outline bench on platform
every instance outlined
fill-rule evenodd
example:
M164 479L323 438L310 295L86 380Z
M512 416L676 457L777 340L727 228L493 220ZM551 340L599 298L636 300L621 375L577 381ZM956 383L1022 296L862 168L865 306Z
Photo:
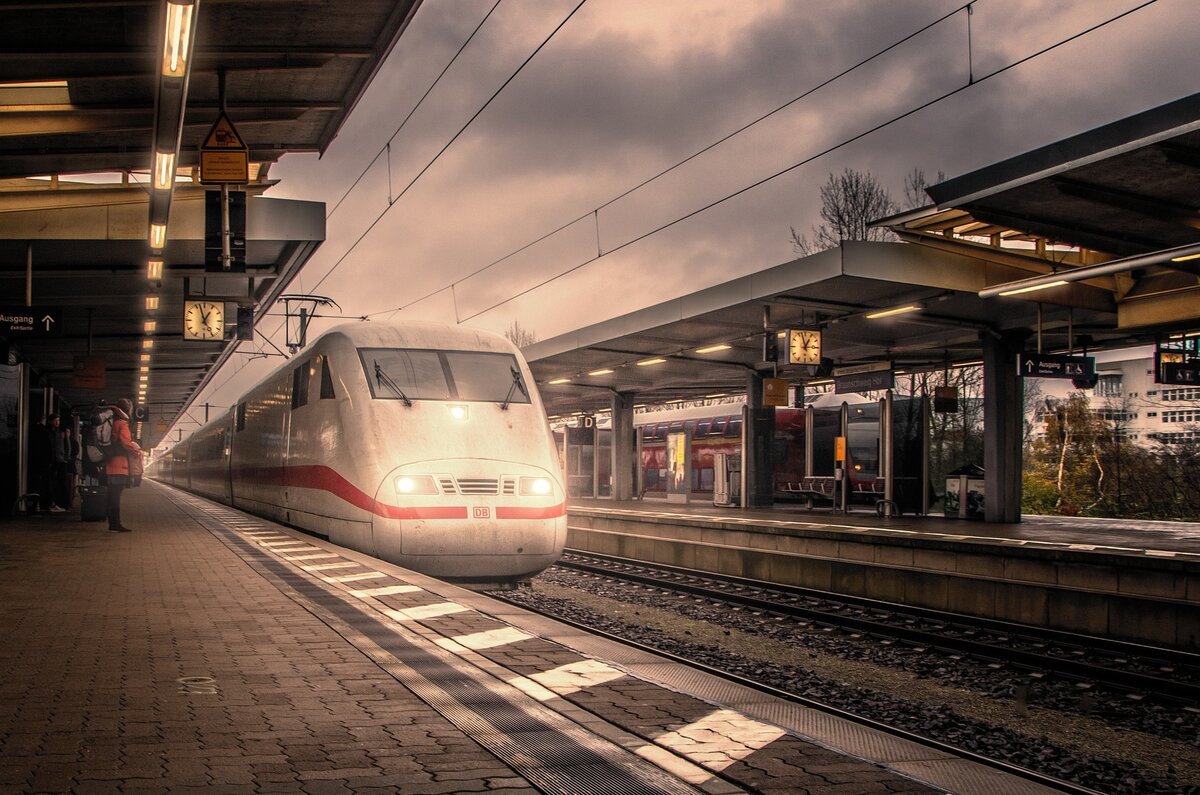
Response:
M799 482L788 482L783 491L812 499L832 500L837 480L831 476L811 476L802 478Z

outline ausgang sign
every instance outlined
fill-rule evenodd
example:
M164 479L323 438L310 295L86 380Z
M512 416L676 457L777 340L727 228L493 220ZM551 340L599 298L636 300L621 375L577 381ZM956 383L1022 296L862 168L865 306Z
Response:
M1069 379L1091 377L1095 372L1095 357L1045 354L1030 352L1023 352L1018 355L1018 374L1023 377Z
M34 336L38 337L61 336L62 318L62 309L57 307L22 307L0 306L0 335L9 336Z

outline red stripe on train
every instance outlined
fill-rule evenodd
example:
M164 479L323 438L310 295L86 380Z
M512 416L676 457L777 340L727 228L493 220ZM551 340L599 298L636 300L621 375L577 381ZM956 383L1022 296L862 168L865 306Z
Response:
M354 506L385 518L400 519L466 519L469 509L465 506L426 506L404 507L391 505L374 500L331 468L320 464L288 467L248 468L238 470L237 475L238 480L251 480L255 482L314 489L326 491ZM499 507L495 509L497 519L546 519L566 515L566 503L545 508Z

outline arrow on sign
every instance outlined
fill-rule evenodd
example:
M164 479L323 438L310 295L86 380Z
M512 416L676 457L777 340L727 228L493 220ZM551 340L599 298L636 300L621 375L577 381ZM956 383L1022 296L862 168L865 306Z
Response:
M49 332L55 320L48 314L42 318L42 322L46 331Z

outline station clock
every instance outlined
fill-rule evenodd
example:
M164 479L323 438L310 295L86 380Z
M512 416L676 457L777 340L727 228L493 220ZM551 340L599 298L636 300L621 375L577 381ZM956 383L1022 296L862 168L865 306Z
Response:
M820 330L814 329L791 329L788 333L788 364L817 365L821 364L822 348L822 334Z
M190 340L220 340L224 338L224 306L223 302L206 299L185 301L184 307L183 330L183 338Z

